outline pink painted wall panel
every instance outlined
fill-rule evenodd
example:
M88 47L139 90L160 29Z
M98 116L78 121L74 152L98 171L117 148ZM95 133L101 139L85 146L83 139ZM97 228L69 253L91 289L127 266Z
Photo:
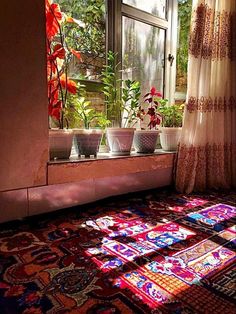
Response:
M160 169L152 171L145 172L133 173L125 175L109 177L101 178L95 180L95 193L96 199L101 199L109 196L125 194L132 192L150 189L166 186L172 185L172 168L166 168L164 169Z
M1 151L0 182L0 191L46 184L46 165L48 158L48 127L47 104L46 66L45 43L45 27L44 0L1 0L0 21L1 19L0 36L0 95L0 147Z
M28 215L28 206L27 193L27 189L23 189L19 190L15 190L6 192L0 192L0 223L3 222L16 219L19 219Z
M83 204L95 201L94 183L92 179L88 179L80 182L67 184L52 185L43 187L33 188L29 188L29 215L33 215L50 212L56 210L73 206L80 204Z

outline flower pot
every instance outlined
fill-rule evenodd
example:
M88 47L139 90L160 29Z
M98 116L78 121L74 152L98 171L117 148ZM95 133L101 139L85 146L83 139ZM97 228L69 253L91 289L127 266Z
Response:
M50 160L55 159L53 158L63 159L67 159L69 158L71 153L72 141L73 135L72 130L64 129L50 129L49 132L49 146Z
M160 142L163 150L168 151L176 151L178 146L182 129L181 127L160 127L160 132L161 130L160 137Z
M99 147L101 140L103 132L102 130L82 129L75 129L73 130L74 136L74 142L76 151L78 154L78 156L84 155L88 157L88 156L92 155L96 156L99 149Z
M161 132L158 130L136 130L134 133L134 142L133 140L134 147L137 153L153 153L155 150L157 142L158 136L158 134Z
M133 139L135 128L107 128L106 132L107 136L107 140L109 145L111 155L115 155L120 156L125 155L129 155L131 150Z

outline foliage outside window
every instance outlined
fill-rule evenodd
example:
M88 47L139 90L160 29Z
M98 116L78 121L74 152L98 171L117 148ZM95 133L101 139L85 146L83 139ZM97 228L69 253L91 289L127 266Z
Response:
M192 0L178 0L178 18L179 22L178 41L177 55L176 80L176 97L180 100L185 100L185 96L187 88L187 77L188 55L188 46L190 26L191 15L192 5Z
M76 79L88 80L99 80L105 60L105 54L106 50L105 43L105 0L57 0L57 2L61 8L67 15L79 20L84 24L82 28L78 28L73 23L65 25L65 40L68 46L72 46L81 53L81 61L78 62L77 58L72 57L69 67L69 76Z

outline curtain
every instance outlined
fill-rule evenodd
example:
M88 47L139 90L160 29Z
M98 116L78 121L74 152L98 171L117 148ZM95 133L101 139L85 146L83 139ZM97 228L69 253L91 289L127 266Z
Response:
M187 98L184 115L183 127L177 156L175 184L178 191L188 193L195 191L205 191L209 189L220 189L236 187L236 12L236 0L193 0L189 48L188 81Z

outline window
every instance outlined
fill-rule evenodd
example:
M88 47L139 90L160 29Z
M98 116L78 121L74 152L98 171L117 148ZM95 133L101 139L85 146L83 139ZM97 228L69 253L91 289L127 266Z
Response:
M175 101L181 103L186 100L187 82L187 77L188 55L188 46L190 26L191 15L192 5L192 0L178 0L178 36L177 45L176 68L176 84Z
M105 111L104 96L101 90L103 86L101 79L101 73L106 62L106 53L109 49L118 53L118 58L121 63L121 75L123 79L127 79L138 80L141 84L141 94L145 95L153 85L162 92L163 96L173 102L174 98L175 88L176 45L177 39L177 0L98 0L54 0L61 6L61 11L65 13L68 19L73 18L73 22L63 24L63 35L66 46L73 48L74 52L70 53L69 59L66 66L66 70L69 78L74 80L85 86L87 97L99 111ZM78 51L80 58L75 56ZM69 97L66 93L63 98ZM53 49L57 46L54 42Z
M175 68L176 62L175 58L176 52L177 30L177 0L157 0L153 1L129 0L118 1L118 12L120 12L118 18L120 22L115 31L115 35L122 38L116 41L121 43L118 50L122 56L122 74L124 79L128 78L140 81L142 94L145 94L154 85L162 94L172 102L174 101L175 85Z
M151 86L156 86L159 90L163 91L164 87L165 51L165 30L136 20L123 15L122 20L122 61L123 69L122 73L123 79L137 80L141 83L142 95L148 92Z
M140 0L123 0L123 3L127 4L134 7L146 12L147 12L157 17L162 18L166 18L167 12L167 1L165 0L150 0L146 1Z

